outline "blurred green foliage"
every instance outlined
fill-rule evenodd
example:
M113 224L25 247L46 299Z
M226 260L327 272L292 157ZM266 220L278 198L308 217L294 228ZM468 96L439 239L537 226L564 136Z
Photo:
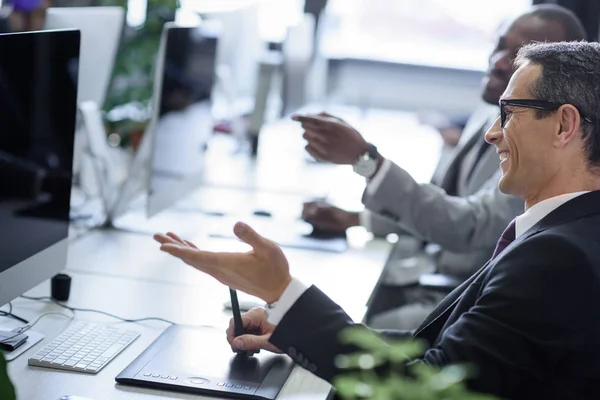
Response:
M16 395L15 390L8 376L7 371L7 364L3 354L0 351L0 399L5 400L16 400Z
M166 22L174 21L176 11L179 6L179 0L147 0L147 7L145 23L137 27L125 26L118 54L116 58L112 81L106 101L103 108L107 112L125 104L135 104L138 108L147 110L151 103L154 79L153 74L163 26ZM122 136L126 136L130 131L143 131L146 121L126 119L111 122L111 130L119 132ZM101 0L101 6L120 6L127 9L128 0Z
M340 338L343 343L351 344L360 349L358 353L336 357L336 366L349 371L335 378L334 384L340 398L351 400L358 399L393 400L495 400L495 397L472 392L465 386L465 381L475 370L466 366L449 366L441 369L428 366L422 363L416 363L408 366L404 365L409 360L417 358L426 350L424 344L416 341L389 342L373 331L360 327L353 327L342 331ZM384 364L391 368L384 374L376 372L376 368Z

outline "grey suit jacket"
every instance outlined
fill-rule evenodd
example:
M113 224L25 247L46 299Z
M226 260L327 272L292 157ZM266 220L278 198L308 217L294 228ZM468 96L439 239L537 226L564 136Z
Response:
M482 136L498 115L497 107L486 106L474 113L467 124L459 142L450 158L446 161L447 167L443 174L440 167L432 179L440 184L418 184L405 170L393 164L376 191L370 195L365 191L362 201L375 216L371 222L373 233L378 234L402 230L408 232L419 240L437 244L443 249L436 253L436 263L441 273L463 276L471 275L490 258L498 238L512 219L523 212L524 206L521 199L501 193L496 186L500 177L499 158L493 145L488 147L468 180L466 171L470 170L474 159L471 151L480 145ZM412 255L395 249L394 259Z

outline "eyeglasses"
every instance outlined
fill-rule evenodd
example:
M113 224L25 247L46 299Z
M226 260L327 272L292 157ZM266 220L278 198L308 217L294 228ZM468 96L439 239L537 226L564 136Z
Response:
M541 100L531 99L501 99L499 103L501 111L501 127L504 128L507 114L505 110L505 106L512 106L519 107L542 110L551 111L555 111L559 109L564 104L560 104ZM588 117L584 116L581 112L578 107L574 106L580 113L582 119L592 124L592 120Z

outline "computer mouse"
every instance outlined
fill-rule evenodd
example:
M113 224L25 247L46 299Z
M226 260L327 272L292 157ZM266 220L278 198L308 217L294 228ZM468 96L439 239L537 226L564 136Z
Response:
M327 239L342 238L346 238L346 233L337 231L337 232L333 231L329 231L315 228L313 228L313 230L310 234L306 235L308 237L314 239Z
M253 213L253 215L257 216L266 217L272 217L272 215L269 211L263 210L255 210Z

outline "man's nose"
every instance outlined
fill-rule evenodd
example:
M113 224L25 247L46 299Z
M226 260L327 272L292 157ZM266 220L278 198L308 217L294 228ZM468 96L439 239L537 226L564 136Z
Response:
M495 121L494 123L488 130L485 134L485 138L486 142L490 144L497 145L501 142L503 135L503 130L502 132L500 117L498 117Z

